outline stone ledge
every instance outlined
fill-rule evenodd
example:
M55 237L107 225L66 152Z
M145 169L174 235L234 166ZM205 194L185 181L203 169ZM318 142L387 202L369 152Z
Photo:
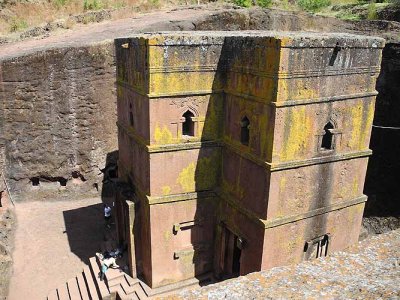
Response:
M261 218L251 211L246 208L242 206L242 204L235 200L235 196L226 192L222 191L217 193L221 201L225 201L230 206L256 224L266 229L275 227L309 218L345 208L363 203L367 201L367 196L363 195L354 199L344 201L306 212L281 218L267 219Z
M186 193L176 194L165 196L146 196L148 204L150 205L163 204L175 202L185 201L192 200L199 200L203 199L216 198L217 196L215 192L213 191L199 191L201 192L196 192Z
M369 156L372 154L372 150L368 149L367 150L336 154L328 156L315 157L307 159L293 161L272 163L265 161L261 158L250 152L245 152L237 146L233 144L226 140L223 140L223 147L226 146L227 148L241 157L249 160L264 168L268 171L273 172L290 169L313 165L323 163L327 163L358 158L361 158Z

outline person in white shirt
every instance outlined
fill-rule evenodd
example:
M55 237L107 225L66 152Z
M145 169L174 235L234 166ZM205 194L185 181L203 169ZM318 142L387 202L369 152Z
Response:
M101 267L100 280L104 280L104 278L105 274L110 267L113 268L119 268L119 266L116 262L116 258L111 256L108 254L103 256L101 253L96 253L96 255L99 259L101 263Z
M108 204L104 204L104 216L106 227L110 228L111 226L110 227L111 219L111 213L112 209L111 208Z

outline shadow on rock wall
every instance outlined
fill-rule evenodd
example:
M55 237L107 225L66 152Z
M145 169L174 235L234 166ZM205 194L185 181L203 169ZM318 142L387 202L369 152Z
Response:
M400 148L400 104L398 100L400 97L400 87L399 83L400 73L400 45L396 44L388 43L383 50L383 57L380 75L378 79L376 88L379 93L377 97L375 115L371 138L370 147L373 151L373 155L370 158L367 173L365 187L364 191L369 197L364 214L365 217L378 216L387 216L400 217L400 183L399 179L400 169L400 162L399 158Z

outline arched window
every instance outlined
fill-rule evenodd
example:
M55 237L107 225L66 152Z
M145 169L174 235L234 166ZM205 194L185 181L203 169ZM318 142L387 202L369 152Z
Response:
M249 120L245 115L244 119L243 117L240 124L241 126L241 137L240 135L241 143L244 145L248 146L249 144L249 140L250 136L249 131L250 124Z
M134 126L134 122L133 113L132 104L130 104L129 107L129 122L130 126L134 127L132 126Z
M329 122L324 126L324 130L325 132L322 138L321 147L322 150L329 150L333 149L333 136L332 129L334 129L333 123Z
M190 111L186 111L183 115L183 117L185 120L182 124L182 135L190 136L194 136L194 123L192 119L195 116Z

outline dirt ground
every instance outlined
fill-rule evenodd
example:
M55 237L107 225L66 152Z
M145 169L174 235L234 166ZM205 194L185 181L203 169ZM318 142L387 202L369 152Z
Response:
M100 250L100 246L103 239L104 227L101 198L79 200L43 202L28 202L16 204L17 227L15 237L15 247L13 255L14 267L9 290L9 300L15 300L28 299L33 300L45 298L49 292L83 270L83 266L88 262L88 258L95 255L95 252Z
M224 9L217 8L212 6L210 7L199 7L184 9L165 10L142 14L129 18L117 20L110 20L99 23L90 24L86 25L80 24L69 30L61 30L52 32L43 37L0 45L0 60L10 58L19 55L25 55L40 51L56 48L72 47L90 44L100 42L111 41L118 37L131 36L142 31L152 31L161 29L166 30L178 30L173 27L169 28L176 22L187 22L190 24L198 18L211 15Z

